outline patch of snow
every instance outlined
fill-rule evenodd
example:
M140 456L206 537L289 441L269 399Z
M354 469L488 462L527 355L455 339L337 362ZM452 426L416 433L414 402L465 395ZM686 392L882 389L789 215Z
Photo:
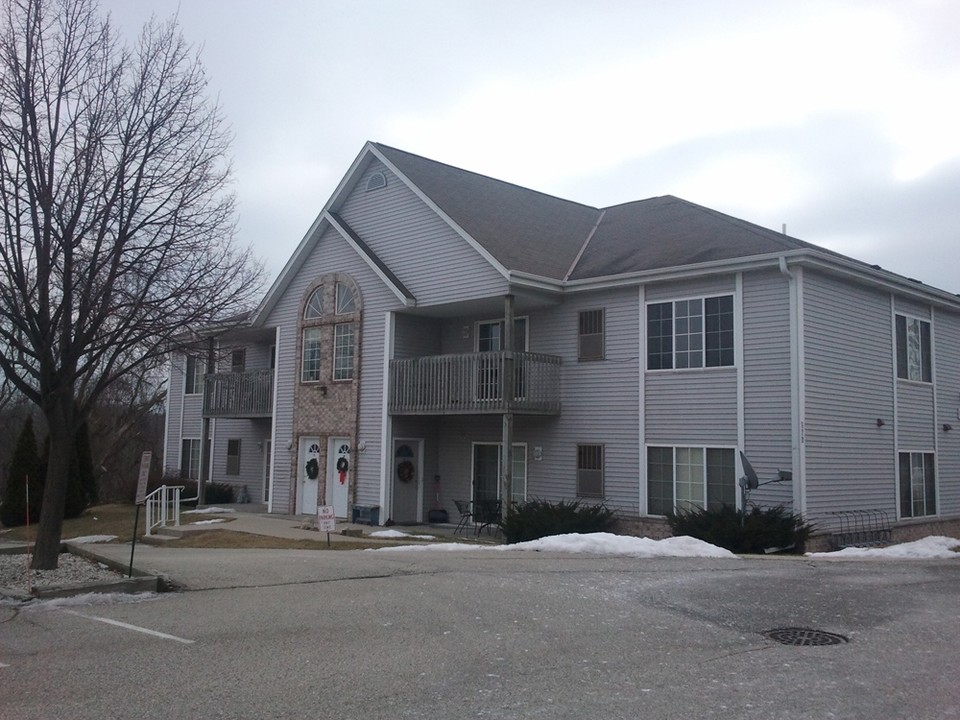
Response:
M118 538L116 535L90 535L88 536L82 536L64 540L64 542L68 542L81 544L94 543L101 543L110 542Z
M532 541L507 545L488 546L460 543L448 543L400 546L370 549L375 552L406 551L549 551L651 558L656 557L694 557L737 558L730 551L688 536L674 537L658 540L629 536L622 536L609 533L591 533L587 534L568 534L547 537Z
M370 537L391 539L396 538L432 539L436 539L436 537L432 535L428 535L412 534L397 530L389 529L388 530L374 531L369 534Z
M190 523L192 525L206 525L226 522L226 519L220 518L215 519L203 520Z
M832 558L907 559L960 559L960 553L952 549L960 547L960 540L942 536L929 536L919 540L880 548L865 548L849 547L836 551L828 552L806 553L810 557Z
M127 593L100 593L92 592L67 597L44 599L34 599L20 606L34 610L46 610L70 607L96 605L108 605L131 604L155 600L161 597L161 593L151 592L131 594Z
M201 508L185 511L181 514L227 514L237 512L231 508L225 508L214 506Z

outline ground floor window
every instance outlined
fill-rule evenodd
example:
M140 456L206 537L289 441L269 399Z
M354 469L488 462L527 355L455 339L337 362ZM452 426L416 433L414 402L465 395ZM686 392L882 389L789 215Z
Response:
M199 476L201 447L201 443L200 439L182 439L181 466L181 479L191 479L198 480Z
M577 484L577 497L604 498L604 445L577 445L577 466L576 470Z
M228 439L227 444L226 475L240 475L240 463L241 439Z
M734 449L693 447L660 447L652 446L647 448L647 487L648 513L654 515L664 515L671 511L695 508L716 509L724 505L736 506L736 470Z
M936 487L934 453L902 452L899 455L900 509L900 514L903 518L936 515Z

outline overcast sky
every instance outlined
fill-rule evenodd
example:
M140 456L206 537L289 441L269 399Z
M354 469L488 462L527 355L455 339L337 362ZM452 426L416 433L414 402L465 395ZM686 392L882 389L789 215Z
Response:
M954 0L705 1L421 0L102 0L125 35L132 37L151 14L164 18L178 12L184 37L201 49L210 84L234 133L233 155L241 243L252 245L274 278L367 140L374 140L447 163L598 207L669 193L792 235L953 292L960 292L960 4Z

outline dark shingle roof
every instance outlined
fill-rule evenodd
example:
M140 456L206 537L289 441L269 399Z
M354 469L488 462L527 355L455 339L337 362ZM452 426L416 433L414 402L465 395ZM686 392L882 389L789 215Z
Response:
M581 280L816 247L785 235L672 196L657 197L614 206L603 210L572 202L374 143L375 147L442 210L507 269L557 279ZM567 276L575 260L574 271Z
M509 270L521 271L553 278L563 278L600 214L597 209L450 166L379 144L375 144L378 150L437 205L447 215Z
M782 234L672 196L662 196L615 206L606 209L597 231L587 246L570 279L585 279L624 273L645 271L780 252L812 246Z

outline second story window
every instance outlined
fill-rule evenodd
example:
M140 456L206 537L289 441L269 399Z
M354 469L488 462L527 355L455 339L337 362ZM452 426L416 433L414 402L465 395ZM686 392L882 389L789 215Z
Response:
M237 373L245 371L245 349L241 348L240 349L236 349L231 352L231 372Z
M647 305L647 368L653 370L734 366L734 328L733 295L720 296L651 304Z
M302 365L301 380L304 382L318 382L321 378L321 339L322 327L308 327L303 330Z
M333 380L348 380L353 378L354 372L354 323L344 323L335 325L334 342L334 357Z
M195 356L187 356L186 359L184 394L197 394L202 392L204 371L204 366L202 360Z
M932 382L931 343L931 330L929 322L915 318L902 315L896 315L896 339L897 373L898 378L924 382Z
M604 309L597 309L579 312L578 353L578 361L603 360L605 356L604 339Z

